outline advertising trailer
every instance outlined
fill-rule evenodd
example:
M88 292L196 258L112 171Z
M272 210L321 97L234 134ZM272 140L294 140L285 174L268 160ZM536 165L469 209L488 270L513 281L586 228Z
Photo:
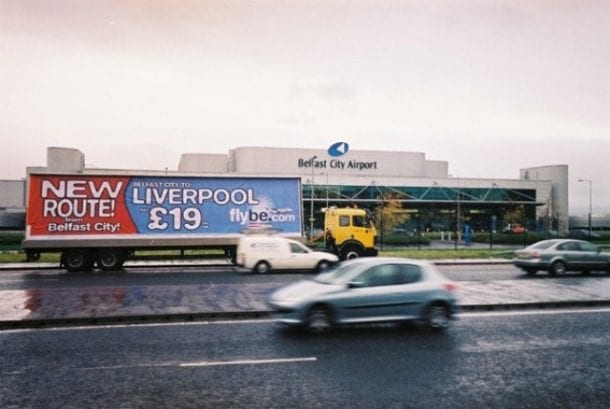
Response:
M300 178L286 177L216 177L114 174L71 174L29 173L27 183L26 235L22 246L30 259L36 259L44 252L61 252L61 265L70 271L86 271L96 267L105 270L118 270L136 250L175 249L221 249L233 260L240 235L255 231L272 231L281 236L300 239L303 235L301 188Z

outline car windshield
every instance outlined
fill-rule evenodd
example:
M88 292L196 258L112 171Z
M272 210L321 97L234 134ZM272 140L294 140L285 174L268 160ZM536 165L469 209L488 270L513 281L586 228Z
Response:
M318 275L313 278L313 280L319 283L324 284L335 285L347 283L352 275L354 268L352 263L341 263L327 271Z

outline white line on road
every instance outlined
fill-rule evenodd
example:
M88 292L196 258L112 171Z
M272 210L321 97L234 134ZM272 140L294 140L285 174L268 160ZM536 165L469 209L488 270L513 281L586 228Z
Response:
M132 369L153 368L167 368L172 367L185 368L208 367L230 366L241 365L253 365L276 364L288 363L311 362L317 361L317 357L302 357L298 358L286 358L264 359L247 359L227 361L208 361L192 362L170 363L158 363L144 364L124 365L102 366L75 368L84 371L106 370Z
M474 318L487 317L512 316L542 315L555 315L572 314L597 313L610 312L610 308L576 308L572 309L541 310L506 311L495 311L473 312L467 312L457 314L458 318Z
M14 284L19 284L28 282L29 280L19 277L17 278L4 278L0 279L0 283L1 285ZM37 278L36 279L37 282L57 282L61 280L58 278L47 277L39 278L41 277Z
M207 361L187 363L183 363L179 364L179 367L206 367L217 366L240 365L248 365L271 364L305 362L317 361L317 357L305 357L303 358L295 358L273 359L247 360L223 361Z

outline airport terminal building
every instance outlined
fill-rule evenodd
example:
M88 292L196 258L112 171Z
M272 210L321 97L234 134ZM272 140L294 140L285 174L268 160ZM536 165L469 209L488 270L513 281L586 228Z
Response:
M240 147L223 154L188 153L181 156L178 172L207 174L300 176L302 183L305 221L313 214L318 224L319 209L329 206L355 205L371 209L387 200L399 201L404 210L421 219L422 224L428 228L454 230L459 222L468 223L476 230L500 230L505 223L504 216L520 208L524 218L518 221L531 231L554 230L563 233L568 231L568 165L555 165L521 169L517 179L462 178L449 176L447 161L428 160L423 152L349 150L347 143L338 143L326 149L306 149L259 147Z
M469 223L475 231L501 230L508 221L505 215L518 213L523 218L517 222L531 231L555 230L561 233L568 233L568 165L555 165L521 169L516 179L500 179L453 177L448 174L448 161L429 160L421 152L351 150L347 143L337 143L322 149L305 149L266 147L238 147L225 154L199 153L186 153L181 156L177 170L153 171L125 170L131 174L202 176L296 176L301 177L305 230L312 224L321 225L321 209L330 206L357 206L373 210L387 201L395 202L424 228L453 231L462 223ZM100 174L117 171L85 167L84 154L75 149L49 147L47 151L47 167L34 168L88 174ZM0 181L0 212L21 210L15 200L24 198L25 181ZM23 190L16 193L14 182L20 183ZM11 204L9 210L4 202ZM8 190L4 192L4 183Z

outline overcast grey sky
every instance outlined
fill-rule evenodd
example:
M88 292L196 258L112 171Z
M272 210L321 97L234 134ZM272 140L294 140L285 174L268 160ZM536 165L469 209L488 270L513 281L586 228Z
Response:
M334 141L347 141L356 150L393 150L425 152L427 159L449 161L449 172L462 177L518 178L520 167L569 164L571 208L579 212L588 210L588 185L576 179L593 179L595 213L610 213L610 1L566 0L395 0L318 1L122 0L0 0L0 129L2 140L0 179L16 179L25 176L25 167L46 165L46 146L73 147L85 152L87 164L104 168L176 169L181 152L224 153L238 146L300 147L325 149Z

